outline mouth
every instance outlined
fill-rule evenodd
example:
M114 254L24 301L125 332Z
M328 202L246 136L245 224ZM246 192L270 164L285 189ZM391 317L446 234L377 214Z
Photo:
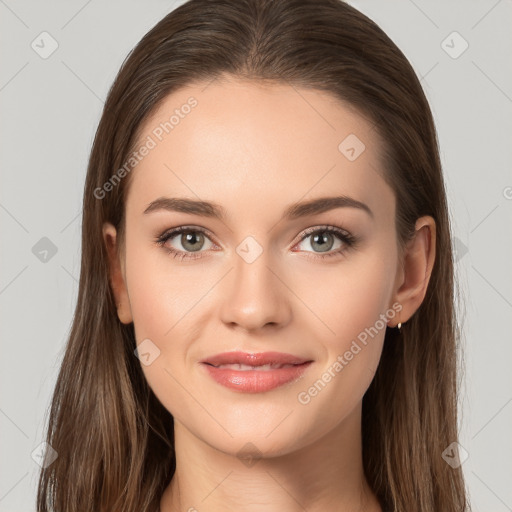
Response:
M231 364L227 364L213 365L209 363L203 363L208 364L216 368L223 369L229 369L241 371L249 371L253 370L264 371L268 371L277 369L293 367L294 366L300 366L295 364L275 364L253 365L249 365L238 363Z
M307 369L314 361L288 354L273 352L254 354L239 352L229 352L210 357L201 362L208 375L221 385L234 390L251 393L259 393L271 390L290 382L299 380Z

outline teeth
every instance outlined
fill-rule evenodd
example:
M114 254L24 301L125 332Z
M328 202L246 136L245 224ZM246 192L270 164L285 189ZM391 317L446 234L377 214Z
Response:
M254 366L242 364L224 364L216 366L217 368L239 370L244 371L257 370L261 371L262 370L270 370L274 369L285 368L295 366L292 364L267 364L259 366Z

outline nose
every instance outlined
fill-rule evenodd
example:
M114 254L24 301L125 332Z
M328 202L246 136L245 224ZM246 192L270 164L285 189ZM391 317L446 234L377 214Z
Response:
M220 313L222 321L230 328L237 327L246 331L255 331L272 326L276 329L280 329L289 323L291 318L290 291L286 285L285 280L272 263L267 250L263 252L255 261L249 262L235 253L234 260L234 267L224 281L223 300Z

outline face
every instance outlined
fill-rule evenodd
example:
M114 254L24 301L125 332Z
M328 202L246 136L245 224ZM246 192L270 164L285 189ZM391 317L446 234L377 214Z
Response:
M116 291L123 322L133 321L137 344L144 343L142 370L156 396L182 426L199 439L227 453L235 454L248 441L267 454L285 454L315 441L338 428L357 409L375 373L382 350L386 324L396 325L398 318L394 293L398 269L394 193L382 177L381 142L369 122L326 92L232 80L189 86L171 94L141 129L138 148L145 145L148 149L133 170L126 202L126 238L122 262L122 283ZM237 351L248 353L276 352L291 355L307 364L257 371L227 365L216 369L203 362L220 353ZM200 208L163 198L215 203ZM316 200L343 197L347 200L314 205ZM171 232L186 226L187 232ZM307 202L311 207L296 207Z

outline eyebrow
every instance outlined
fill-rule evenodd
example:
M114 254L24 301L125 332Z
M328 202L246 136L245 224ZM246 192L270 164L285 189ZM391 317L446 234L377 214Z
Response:
M323 197L303 202L294 203L288 206L285 210L282 218L288 220L292 220L311 215L319 214L336 208L347 207L359 209L365 212L373 219L374 215L369 206L362 202L348 196L343 195L332 197ZM226 210L220 205L214 202L205 201L186 198L176 198L160 197L150 203L143 213L148 214L152 212L161 210L187 213L226 221Z

